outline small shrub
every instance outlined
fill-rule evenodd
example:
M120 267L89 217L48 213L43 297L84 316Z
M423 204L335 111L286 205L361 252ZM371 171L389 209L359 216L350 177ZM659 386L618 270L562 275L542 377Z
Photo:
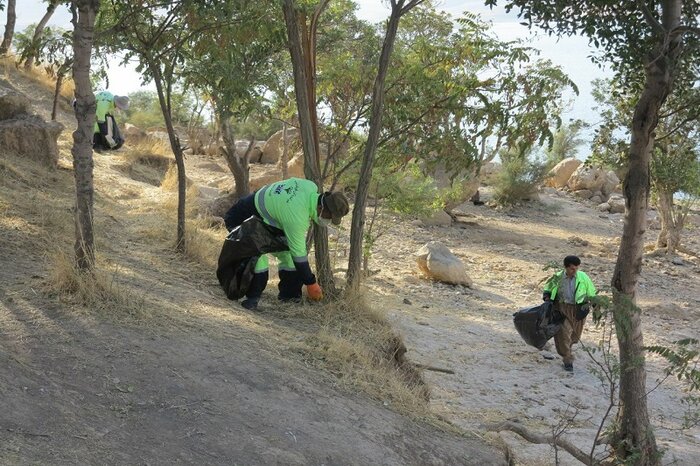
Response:
M537 160L529 160L525 158L516 157L504 162L502 169L496 178L495 187L494 199L496 203L502 206L511 206L525 200L537 199L537 190L547 173L547 165Z

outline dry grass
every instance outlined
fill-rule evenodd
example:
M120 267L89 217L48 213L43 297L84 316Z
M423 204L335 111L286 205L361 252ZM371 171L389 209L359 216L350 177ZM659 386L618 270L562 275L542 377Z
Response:
M89 310L108 313L110 317L119 317L123 316L136 317L146 317L145 310L145 300L143 296L135 295L131 289L120 282L120 271L117 265L112 271L107 271L97 267L90 271L83 271L76 267L73 254L62 251L56 251L47 254L47 269L49 273L46 282L49 293L53 293L74 305L80 305ZM97 263L106 263L103 259Z
M398 411L405 414L439 423L430 413L428 404L429 390L417 368L404 358L405 348L401 337L392 327L383 313L370 307L362 295L347 295L341 299L320 306L316 305L299 306L295 305L281 306L273 312L286 319L301 318L301 327L307 329L308 337L296 347L307 362L335 374L340 385L347 389L358 389Z
M225 228L221 227L212 227L203 219L192 219L187 222L186 227L185 257L207 267L211 270L216 270L217 264L222 242L226 234Z
M10 73L18 72L22 73L23 77L27 78L53 92L55 88L56 80L46 70L43 66L36 66L27 71L25 70L23 65L18 65L15 55L8 55L0 58L0 69L5 80L9 78ZM75 87L70 75L65 77L60 94L64 98L69 100L73 98Z

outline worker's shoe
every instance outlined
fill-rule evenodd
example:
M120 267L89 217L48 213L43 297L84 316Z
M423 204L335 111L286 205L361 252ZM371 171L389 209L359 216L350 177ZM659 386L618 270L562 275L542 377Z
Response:
M260 299L261 298L257 297L255 298L247 298L241 302L241 304L245 309L252 310L257 310Z
M573 363L564 363L564 367L565 371L569 372L573 372L574 368L573 367Z

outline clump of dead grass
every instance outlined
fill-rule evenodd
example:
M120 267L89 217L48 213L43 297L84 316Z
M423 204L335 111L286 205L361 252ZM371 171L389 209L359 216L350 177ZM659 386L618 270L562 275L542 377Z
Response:
M401 413L419 417L430 417L428 404L429 390L418 368L405 358L406 349L401 337L391 326L384 313L369 306L364 297L358 294L349 294L342 299L320 306L308 306L296 307L303 316L317 324L316 331L305 340L303 346L309 362L334 374L342 386L359 389Z
M159 141L146 140L128 148L129 149L120 153L124 163L119 167L122 172L128 175L134 180L144 182L156 186L162 186L163 181L168 177L168 173L174 165L174 160L172 156L168 154Z
M76 266L73 256L63 251L55 251L47 255L47 269L48 273L46 284L49 292L57 295L73 304L80 305L92 311L107 313L112 317L146 317L145 298L136 294L128 287L120 282L120 272L117 266L110 272L97 267L90 271L81 270Z
M207 223L206 219L198 218L187 221L186 225L185 240L185 256L190 259L213 270L216 269L223 239L227 233L223 227L213 227Z

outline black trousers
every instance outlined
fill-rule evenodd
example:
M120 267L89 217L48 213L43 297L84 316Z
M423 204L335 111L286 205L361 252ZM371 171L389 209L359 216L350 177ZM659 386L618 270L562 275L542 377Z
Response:
M225 214L224 219L227 230L231 231L240 225L246 220L252 216L260 216L255 206L255 192L237 201ZM302 295L302 288L303 284L300 274L296 271L281 271L279 273L280 281L278 287L279 290L278 299L285 301L290 300L300 299ZM269 272L266 271L255 274L245 297L253 299L259 298L266 287L269 277Z

